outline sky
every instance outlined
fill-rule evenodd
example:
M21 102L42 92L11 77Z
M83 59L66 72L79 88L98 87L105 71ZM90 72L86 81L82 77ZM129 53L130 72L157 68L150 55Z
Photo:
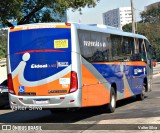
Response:
M119 7L129 7L130 5L130 0L100 0L100 2L98 2L95 8L84 8L82 11L82 16L78 11L74 12L73 13L71 9L67 11L67 16L68 22L72 22L88 24L103 24L103 20L102 15L103 13L108 11L112 9L115 9ZM140 18L140 12L144 11L145 7L146 6L153 3L158 2L160 2L160 0L133 0L135 12L135 15L136 21L142 20Z

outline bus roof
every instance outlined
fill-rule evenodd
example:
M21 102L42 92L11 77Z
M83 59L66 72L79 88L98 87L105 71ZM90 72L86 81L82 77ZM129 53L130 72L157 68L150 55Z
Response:
M74 24L77 29L88 30L100 32L112 34L116 35L120 35L129 37L140 38L148 40L145 36L139 34L135 34L130 32L124 32L124 31L117 28L105 25L94 25L96 24L91 25L79 24Z
M14 27L12 27L9 29L10 31L11 32L23 30L32 29L47 28L70 28L70 26L65 24L66 23L32 23L34 24L30 24L18 25Z
M100 32L107 33L117 35L127 36L129 37L140 38L148 40L145 36L139 34L135 34L130 32L124 32L124 31L117 28L105 25L93 24L84 24L74 23L70 23L70 24L75 26L76 30L77 29L87 30ZM10 28L11 33L12 31L23 30L29 29L46 28L70 28L70 26L65 23L33 23L35 24L30 24L20 25Z

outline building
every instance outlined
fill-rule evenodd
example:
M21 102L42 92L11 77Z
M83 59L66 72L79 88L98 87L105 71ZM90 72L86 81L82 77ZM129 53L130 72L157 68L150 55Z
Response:
M131 7L121 7L119 8L108 11L104 13L103 14L103 24L111 26L120 28L121 30L123 26L129 23L132 23L132 16Z
M160 6L160 2L156 2L156 3L151 4L145 7L146 12L148 10L149 10L153 8L159 8Z

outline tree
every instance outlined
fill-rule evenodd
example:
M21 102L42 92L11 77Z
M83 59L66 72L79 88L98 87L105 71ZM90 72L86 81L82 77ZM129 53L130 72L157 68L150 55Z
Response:
M159 62L160 60L160 27L159 22L152 23L146 22L144 23L137 23L137 29L136 33L141 34L147 37L151 44L154 50L157 54L157 57L156 57ZM123 30L127 32L132 32L132 24L128 24L124 26L123 25Z
M132 32L132 24L130 23L128 24L127 24L122 27L123 31L128 32Z
M81 11L81 8L83 8L86 6L88 6L90 8L95 7L96 3L100 0L22 0L2 0L4 1L0 1L0 20L4 26L5 25L11 26L11 23L7 20L11 19L15 19L16 20L18 25L31 23L44 22L48 22L61 21L61 19L65 12L68 8L72 8L74 10L72 11L77 10Z
M160 4L159 4L155 7L153 7L148 10L144 11L140 14L142 19L142 22L148 22L152 23L160 21Z
M22 13L18 11L22 10L21 9L21 5L22 7L23 2L20 1L22 0L11 0L3 1L1 0L0 3L0 20L4 26L5 25L11 26L8 24L10 24L7 20L14 18L17 19L15 18L20 18L22 15Z
M160 20L160 4L156 6L151 8L148 10L142 12L141 15L142 21L138 22L137 25L137 31L135 31L139 34L141 34L147 37L151 44L153 48L157 55L156 57L158 62L159 60L160 62L160 24L159 26ZM123 30L129 32L133 31L132 30L132 24L128 24L124 26L123 25Z
M6 54L5 56L6 51L7 37L7 31L3 30L5 31L1 30L0 31L0 59L3 58L5 58Z

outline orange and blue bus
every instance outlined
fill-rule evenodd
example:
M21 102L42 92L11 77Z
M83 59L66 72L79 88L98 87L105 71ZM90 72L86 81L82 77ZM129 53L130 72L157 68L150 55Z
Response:
M57 109L67 109L99 106L103 107L104 111L113 112L115 111L117 101L123 99L133 96L143 100L146 92L150 91L152 87L152 51L151 46L147 38L141 35L126 32L106 26L98 25L88 25L72 23L39 23L37 24L31 24L12 27L8 30L8 46L7 51L8 77L9 99L11 108L23 107L28 108L48 108L52 110Z

